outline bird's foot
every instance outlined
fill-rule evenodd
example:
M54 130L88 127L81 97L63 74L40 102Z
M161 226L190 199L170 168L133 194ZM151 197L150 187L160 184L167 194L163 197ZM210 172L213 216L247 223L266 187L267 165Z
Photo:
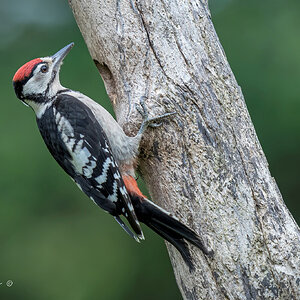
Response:
M176 114L176 112L166 113L162 115L160 115L156 117L149 117L149 114L145 104L144 99L147 97L143 96L140 99L140 105L136 105L136 108L143 118L143 122L142 123L139 132L139 134L143 134L144 132L147 128L148 127L156 128L161 126L162 124L162 120L175 114Z

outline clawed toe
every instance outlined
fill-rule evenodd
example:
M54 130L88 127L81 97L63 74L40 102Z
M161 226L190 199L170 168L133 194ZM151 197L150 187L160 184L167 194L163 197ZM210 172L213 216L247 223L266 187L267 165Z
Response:
M175 114L176 114L176 112L166 113L162 115L155 117L151 117L150 119L144 100L147 97L143 96L140 99L140 105L136 105L136 108L143 118L143 121L140 129L139 132L141 134L145 131L148 126L154 128L160 127L162 124L162 122L161 121L166 118Z

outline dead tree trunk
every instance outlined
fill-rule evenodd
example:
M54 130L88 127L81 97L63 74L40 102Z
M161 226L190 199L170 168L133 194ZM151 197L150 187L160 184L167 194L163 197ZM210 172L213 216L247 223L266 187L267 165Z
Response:
M141 121L135 107L142 95L147 97L146 104L153 115L158 113L176 111L177 115L160 129L148 130L141 149L140 170L151 194L153 201L177 215L182 221L200 234L215 254L212 259L207 258L197 248L190 247L197 270L191 274L177 251L167 244L178 284L184 299L300 299L300 231L284 203L276 184L268 169L268 164L257 137L246 107L241 90L234 77L211 21L207 0L190 1L168 0L69 0L72 10L90 52L104 81L109 96L113 104L118 120L129 134L135 134Z

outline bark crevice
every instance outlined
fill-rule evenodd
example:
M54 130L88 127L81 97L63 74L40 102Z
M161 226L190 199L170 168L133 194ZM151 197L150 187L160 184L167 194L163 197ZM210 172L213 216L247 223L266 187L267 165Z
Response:
M137 8L141 22L146 34L147 38L147 42L157 62L160 67L161 70L166 77L168 77L167 76L165 72L162 64L157 53L156 52L155 47L154 47L152 39L150 37L150 32L146 23L143 17L143 13L141 9L141 7L140 9L137 3Z
M139 129L140 117L135 108L142 96L147 96L146 103L151 115L164 112L177 111L176 115L160 128L146 132L142 142L139 168L147 184L152 200L175 215L183 222L200 234L207 247L212 248L215 254L213 258L207 258L194 247L190 249L196 269L194 273L190 273L176 250L167 243L169 253L178 285L184 299L300 299L300 230L285 205L276 184L269 171L267 162L253 127L241 90L234 77L212 23L207 1L149 0L133 1L69 0L72 10L93 59L98 62L97 67L104 81L109 96L113 104L118 121L131 136Z

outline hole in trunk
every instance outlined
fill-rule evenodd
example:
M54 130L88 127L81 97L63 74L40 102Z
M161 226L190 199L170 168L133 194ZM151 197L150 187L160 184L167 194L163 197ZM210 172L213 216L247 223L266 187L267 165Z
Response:
M112 74L108 66L104 63L100 63L96 60L95 59L93 60L104 82L105 87L108 95L111 101L115 104L116 96L117 96L116 93L115 82Z

